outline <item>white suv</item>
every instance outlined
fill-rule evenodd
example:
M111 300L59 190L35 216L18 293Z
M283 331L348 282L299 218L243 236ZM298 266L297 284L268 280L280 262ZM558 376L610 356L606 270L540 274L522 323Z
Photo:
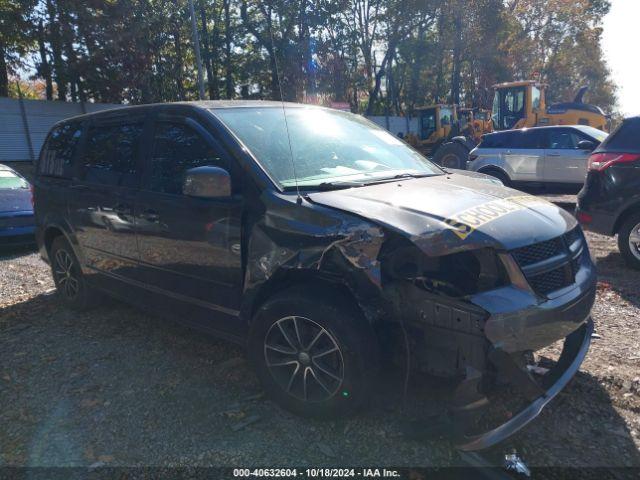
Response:
M470 152L466 169L488 174L500 179L506 185L516 184L525 182L580 185L584 183L587 170L587 161L591 152L607 137L607 133L589 126L576 125L570 126L536 127L527 129L511 130L484 135L480 144Z

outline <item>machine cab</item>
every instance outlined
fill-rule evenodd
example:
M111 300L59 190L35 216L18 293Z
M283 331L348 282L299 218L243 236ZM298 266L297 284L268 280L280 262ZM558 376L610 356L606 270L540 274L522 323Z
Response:
M494 130L503 130L533 126L537 125L537 116L539 112L544 111L544 85L534 81L523 81L521 82L513 82L494 85L494 97L492 109L492 121Z
M457 122L456 109L449 105L436 104L418 109L418 113L420 121L420 141L430 143L436 142L441 139L445 139L449 137L453 127Z

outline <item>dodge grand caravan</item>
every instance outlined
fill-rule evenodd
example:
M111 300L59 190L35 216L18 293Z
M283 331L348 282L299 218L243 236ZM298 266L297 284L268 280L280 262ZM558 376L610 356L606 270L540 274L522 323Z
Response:
M411 368L455 381L450 410L458 448L471 450L489 447L526 425L572 378L587 353L592 327L590 312L595 293L595 271L581 230L572 216L549 203L505 187L491 177L473 172L442 170L393 136L359 116L318 107L266 102L201 102L129 107L72 118L53 126L40 155L34 186L37 238L42 257L49 262L61 302L77 310L93 305L99 292L181 320L201 329L243 343L266 392L280 405L301 415L326 417L347 414L366 401L384 351L409 359ZM555 366L542 376L534 366L535 351L564 338L564 349ZM507 416L469 415L489 410L506 390L519 409Z

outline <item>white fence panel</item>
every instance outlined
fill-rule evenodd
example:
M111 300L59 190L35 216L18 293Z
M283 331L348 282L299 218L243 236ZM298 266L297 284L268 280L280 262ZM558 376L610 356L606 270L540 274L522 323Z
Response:
M115 104L73 103L69 102L34 100L22 100L22 108L18 99L0 98L0 162L31 161L31 153L29 147L29 140L31 143L34 157L37 158L41 147L50 129L56 122L85 113L113 108L121 106ZM24 107L24 118L22 113Z
M412 133L417 134L419 127L418 118L412 117L388 116L368 116L367 119L388 130L395 135L400 134L405 135L408 133Z

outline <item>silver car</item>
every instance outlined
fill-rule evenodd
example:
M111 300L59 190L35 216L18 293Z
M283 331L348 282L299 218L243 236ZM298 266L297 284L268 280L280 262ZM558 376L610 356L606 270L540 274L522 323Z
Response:
M505 131L484 135L480 144L470 152L466 169L488 174L500 179L506 185L530 182L540 183L580 185L584 183L587 171L587 164L590 153L607 137L607 133L589 126L575 125L573 126L561 126L539 127Z

